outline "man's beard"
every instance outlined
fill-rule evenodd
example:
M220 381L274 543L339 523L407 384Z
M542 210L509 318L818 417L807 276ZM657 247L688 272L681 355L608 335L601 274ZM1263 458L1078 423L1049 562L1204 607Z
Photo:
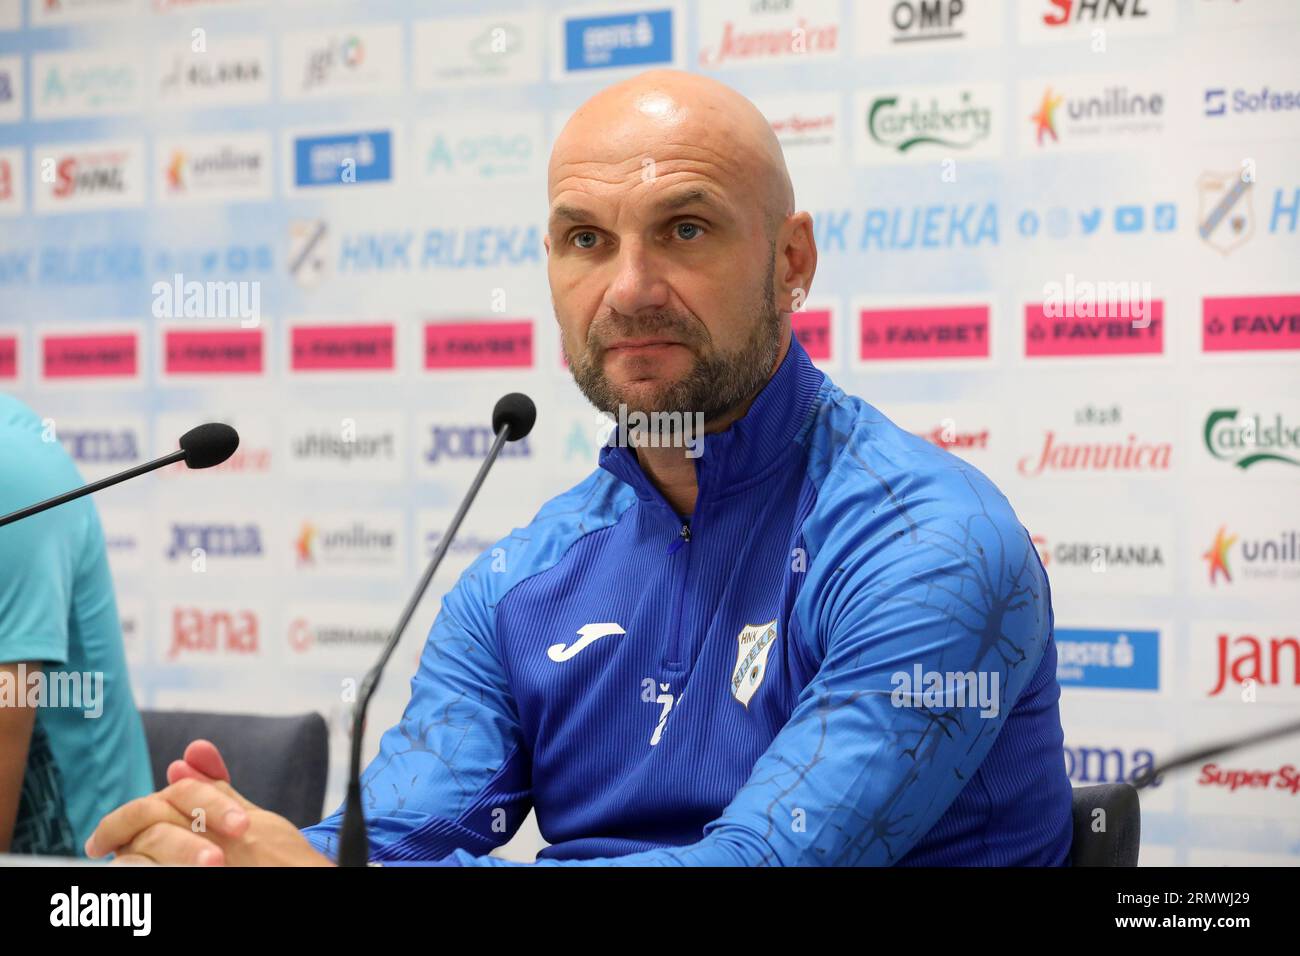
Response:
M706 424L720 418L752 398L770 379L780 347L781 315L775 304L773 269L768 268L765 286L753 305L754 321L748 340L735 352L721 352L713 348L707 332L698 321L672 313L658 312L631 318L613 314L594 321L589 328L585 352L580 356L571 356L565 346L566 358L580 391L596 408L617 418L621 405L628 412L702 414ZM655 395L646 396L644 385L619 387L610 382L603 371L604 343L626 338L657 337L661 334L689 348L694 356L692 367L682 378L659 386ZM631 397L635 388L641 397Z

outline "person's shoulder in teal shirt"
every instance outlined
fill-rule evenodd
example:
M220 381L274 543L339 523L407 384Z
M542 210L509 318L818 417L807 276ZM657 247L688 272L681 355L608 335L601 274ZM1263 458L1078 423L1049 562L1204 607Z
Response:
M83 854L83 844L104 814L154 789L145 737L132 694L102 528L93 502L86 497L0 529L0 664L37 661L44 667L41 679L28 676L26 688L0 686L0 705L4 694L22 690L37 709L11 847L14 853ZM52 429L16 398L0 393L0 515L81 485L81 476Z

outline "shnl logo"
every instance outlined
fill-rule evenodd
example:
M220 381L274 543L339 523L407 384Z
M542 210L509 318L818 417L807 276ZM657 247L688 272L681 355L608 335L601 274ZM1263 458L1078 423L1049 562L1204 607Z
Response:
M1241 415L1239 409L1214 409L1207 417L1203 431L1204 444L1211 456L1245 470L1263 462L1275 462L1300 466L1300 426L1287 425L1280 412L1275 414L1272 422L1266 422L1262 415Z
M1252 201L1253 183L1239 172L1219 173L1205 172L1198 181L1198 234L1203 241L1226 256L1252 237L1255 224Z
M937 90L925 95L886 95L873 98L865 116L866 130L871 142L890 151L905 155L916 149L927 149L933 151L970 149L989 140L992 126L992 110L981 104L972 91L963 89L954 96L948 91Z

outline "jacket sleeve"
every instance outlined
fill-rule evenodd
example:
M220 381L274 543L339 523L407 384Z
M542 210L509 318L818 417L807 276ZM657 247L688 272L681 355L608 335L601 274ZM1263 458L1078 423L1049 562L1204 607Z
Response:
M827 509L814 533L820 547L792 615L806 642L822 654L820 667L801 693L792 714L730 804L694 844L602 860L543 861L538 865L887 865L898 860L933 827L982 762L1014 704L1038 667L1051 632L1050 595L1037 552L1003 496L985 482L978 493L957 498L924 488L906 502L863 508L861 501ZM461 851L445 862L463 865L504 865ZM935 686L930 675L962 675Z
M483 559L477 561L446 596L425 645L407 706L399 723L383 734L379 753L362 774L364 812L369 826L371 861L435 860L459 848L482 855L510 838L531 809L530 764L504 670L496 651L491 610L483 596L482 577L488 571ZM322 822L301 831L316 848L332 858L337 858L337 835L342 823L342 806Z

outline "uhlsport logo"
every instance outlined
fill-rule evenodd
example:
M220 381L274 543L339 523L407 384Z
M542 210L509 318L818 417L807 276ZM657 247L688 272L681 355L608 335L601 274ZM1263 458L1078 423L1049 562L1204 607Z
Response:
M1244 471L1262 464L1271 466L1280 465L1300 466L1300 424L1293 424L1279 412L1272 413L1244 412L1238 408L1221 408L1211 410L1205 421L1202 434L1205 448L1213 458Z

